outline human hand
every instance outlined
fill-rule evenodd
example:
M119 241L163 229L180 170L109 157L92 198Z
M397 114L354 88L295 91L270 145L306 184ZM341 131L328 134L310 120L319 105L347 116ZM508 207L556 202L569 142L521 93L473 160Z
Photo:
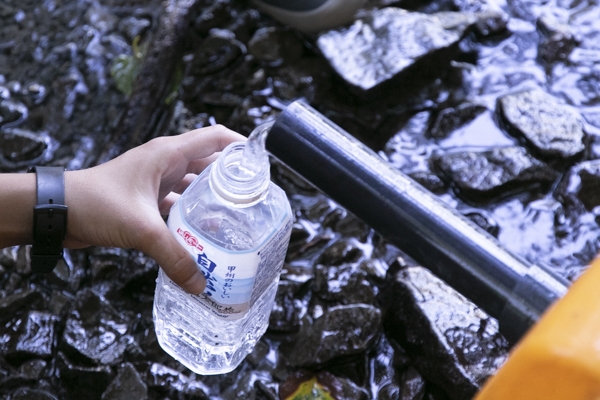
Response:
M190 293L199 294L204 290L206 282L194 259L177 241L168 229L161 215L166 215L177 198L201 171L209 165L227 145L233 142L246 140L244 136L238 134L222 126L217 125L188 132L177 136L156 138L106 163L86 170L65 172L65 195L68 208L67 235L64 243L65 247L78 248L91 245L111 247L133 248L142 251L154 259L174 282Z

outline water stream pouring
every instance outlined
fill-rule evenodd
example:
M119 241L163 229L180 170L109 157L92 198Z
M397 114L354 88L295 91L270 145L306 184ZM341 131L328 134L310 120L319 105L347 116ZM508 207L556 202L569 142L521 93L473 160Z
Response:
M426 267L489 314L499 320L500 330L508 340L514 343L536 322L549 305L566 293L568 285L567 281L540 266L532 265L503 248L496 239L459 214L403 173L394 168L371 150L302 101L296 101L287 107L277 119L266 141L267 150L333 199L373 228L392 243Z

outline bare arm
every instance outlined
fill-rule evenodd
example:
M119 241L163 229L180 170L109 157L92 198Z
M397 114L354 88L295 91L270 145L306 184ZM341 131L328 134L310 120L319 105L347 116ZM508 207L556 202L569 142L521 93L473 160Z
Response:
M91 245L113 247L134 248L142 251L154 258L170 278L190 293L200 293L204 289L205 281L194 260L169 232L161 215L166 214L177 197L189 184L195 175L199 173L216 158L218 152L232 142L246 140L243 136L221 126L214 126L189 132L178 136L158 138L131 150L111 161L91 169L65 172L65 200L68 207L67 234L64 243L65 247L77 248ZM35 178L34 174L0 174L0 185L3 189L0 194L0 247L32 243L33 209L36 197Z

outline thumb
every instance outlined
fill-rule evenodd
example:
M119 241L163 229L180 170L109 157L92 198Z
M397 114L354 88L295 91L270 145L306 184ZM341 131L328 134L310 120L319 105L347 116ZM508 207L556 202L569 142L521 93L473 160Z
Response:
M206 285L206 281L197 264L192 255L181 246L163 222L162 226L155 234L155 240L151 241L147 241L148 249L141 249L156 261L170 279L186 291L192 294L199 294L203 292Z

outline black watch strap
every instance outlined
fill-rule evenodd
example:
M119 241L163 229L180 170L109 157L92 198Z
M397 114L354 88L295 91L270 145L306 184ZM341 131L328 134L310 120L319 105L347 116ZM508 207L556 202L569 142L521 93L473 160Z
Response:
M51 272L63 255L63 248L62 243L66 235L67 221L67 208L65 201L64 168L60 167L45 167L35 166L29 168L28 172L36 172L37 200L34 209L33 234L33 245L31 249L31 262L32 272L39 273Z

